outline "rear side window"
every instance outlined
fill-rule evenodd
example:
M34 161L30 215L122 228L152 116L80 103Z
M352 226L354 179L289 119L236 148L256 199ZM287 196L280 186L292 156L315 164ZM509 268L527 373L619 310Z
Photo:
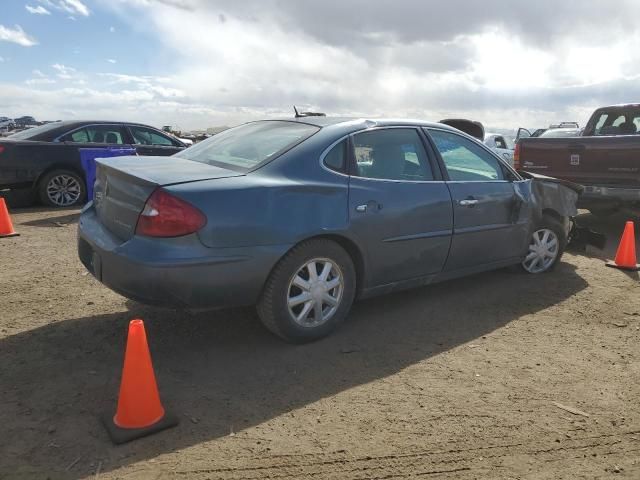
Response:
M97 143L116 144L120 145L125 143L123 131L121 127L116 125L93 125L71 132L62 138L63 141L77 143Z
M345 172L346 168L347 148L347 141L343 140L332 148L328 154L324 158L324 163L329 169L340 172Z
M434 178L421 138L415 129L395 128L368 131L354 135L353 140L356 163L356 175L360 177L389 180L420 181L428 181Z
M81 129L75 131L64 137L64 141L79 143L89 143L89 136L86 129Z
M437 130L428 130L442 158L451 181L481 181L504 180L504 174L499 162L494 156L472 141L454 133Z
M302 123L287 121L260 121L246 124L226 130L208 139L180 152L175 156L208 164L241 171L246 171L274 158L305 140L318 131L320 127Z

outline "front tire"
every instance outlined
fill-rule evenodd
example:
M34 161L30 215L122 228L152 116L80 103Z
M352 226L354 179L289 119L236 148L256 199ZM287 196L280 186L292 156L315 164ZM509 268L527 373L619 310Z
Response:
M565 230L561 222L551 216L545 215L540 223L531 234L529 248L527 255L521 264L522 269L527 273L536 274L548 272L554 268L560 260L564 252L567 242Z
M320 339L331 333L343 322L349 311L354 300L356 288L356 276L354 264L348 253L339 244L327 239L315 239L303 243L295 247L279 261L266 282L263 293L257 307L258 313L265 327L278 336L291 343L304 343Z
M73 171L60 169L49 172L43 177L39 183L38 192L41 202L46 206L62 208L63 207L77 207L84 203L86 196L86 186L84 180L80 175Z

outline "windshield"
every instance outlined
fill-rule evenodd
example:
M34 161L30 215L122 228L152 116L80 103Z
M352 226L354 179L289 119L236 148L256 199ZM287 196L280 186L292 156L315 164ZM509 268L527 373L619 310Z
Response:
M312 125L287 121L262 121L243 125L227 130L176 154L179 157L212 165L235 170L247 171L267 161L272 159L306 139L318 131L319 127Z
M7 137L7 138L11 139L20 140L27 140L37 135L56 129L60 127L60 122L53 122L47 124L36 127L29 128L25 130L18 132Z

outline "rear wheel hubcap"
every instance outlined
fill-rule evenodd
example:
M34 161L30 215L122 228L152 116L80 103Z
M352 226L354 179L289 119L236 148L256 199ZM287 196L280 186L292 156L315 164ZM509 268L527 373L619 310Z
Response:
M558 255L559 249L559 243L557 235L550 229L543 228L536 231L532 234L531 242L529 246L528 254L522 264L525 270L531 273L540 273L549 269L553 264Z

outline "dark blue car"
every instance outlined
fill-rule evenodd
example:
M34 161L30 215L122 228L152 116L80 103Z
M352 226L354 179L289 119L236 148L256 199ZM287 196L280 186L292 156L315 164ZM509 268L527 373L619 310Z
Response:
M84 208L79 223L79 255L86 268L105 285L127 297L150 304L192 308L256 305L261 319L271 331L290 341L305 342L327 335L345 319L355 299L517 264L526 272L541 273L552 269L563 253L578 193L560 184L523 178L477 140L447 125L419 121L310 118L259 121L232 128L171 157L127 157L99 160L93 201Z

